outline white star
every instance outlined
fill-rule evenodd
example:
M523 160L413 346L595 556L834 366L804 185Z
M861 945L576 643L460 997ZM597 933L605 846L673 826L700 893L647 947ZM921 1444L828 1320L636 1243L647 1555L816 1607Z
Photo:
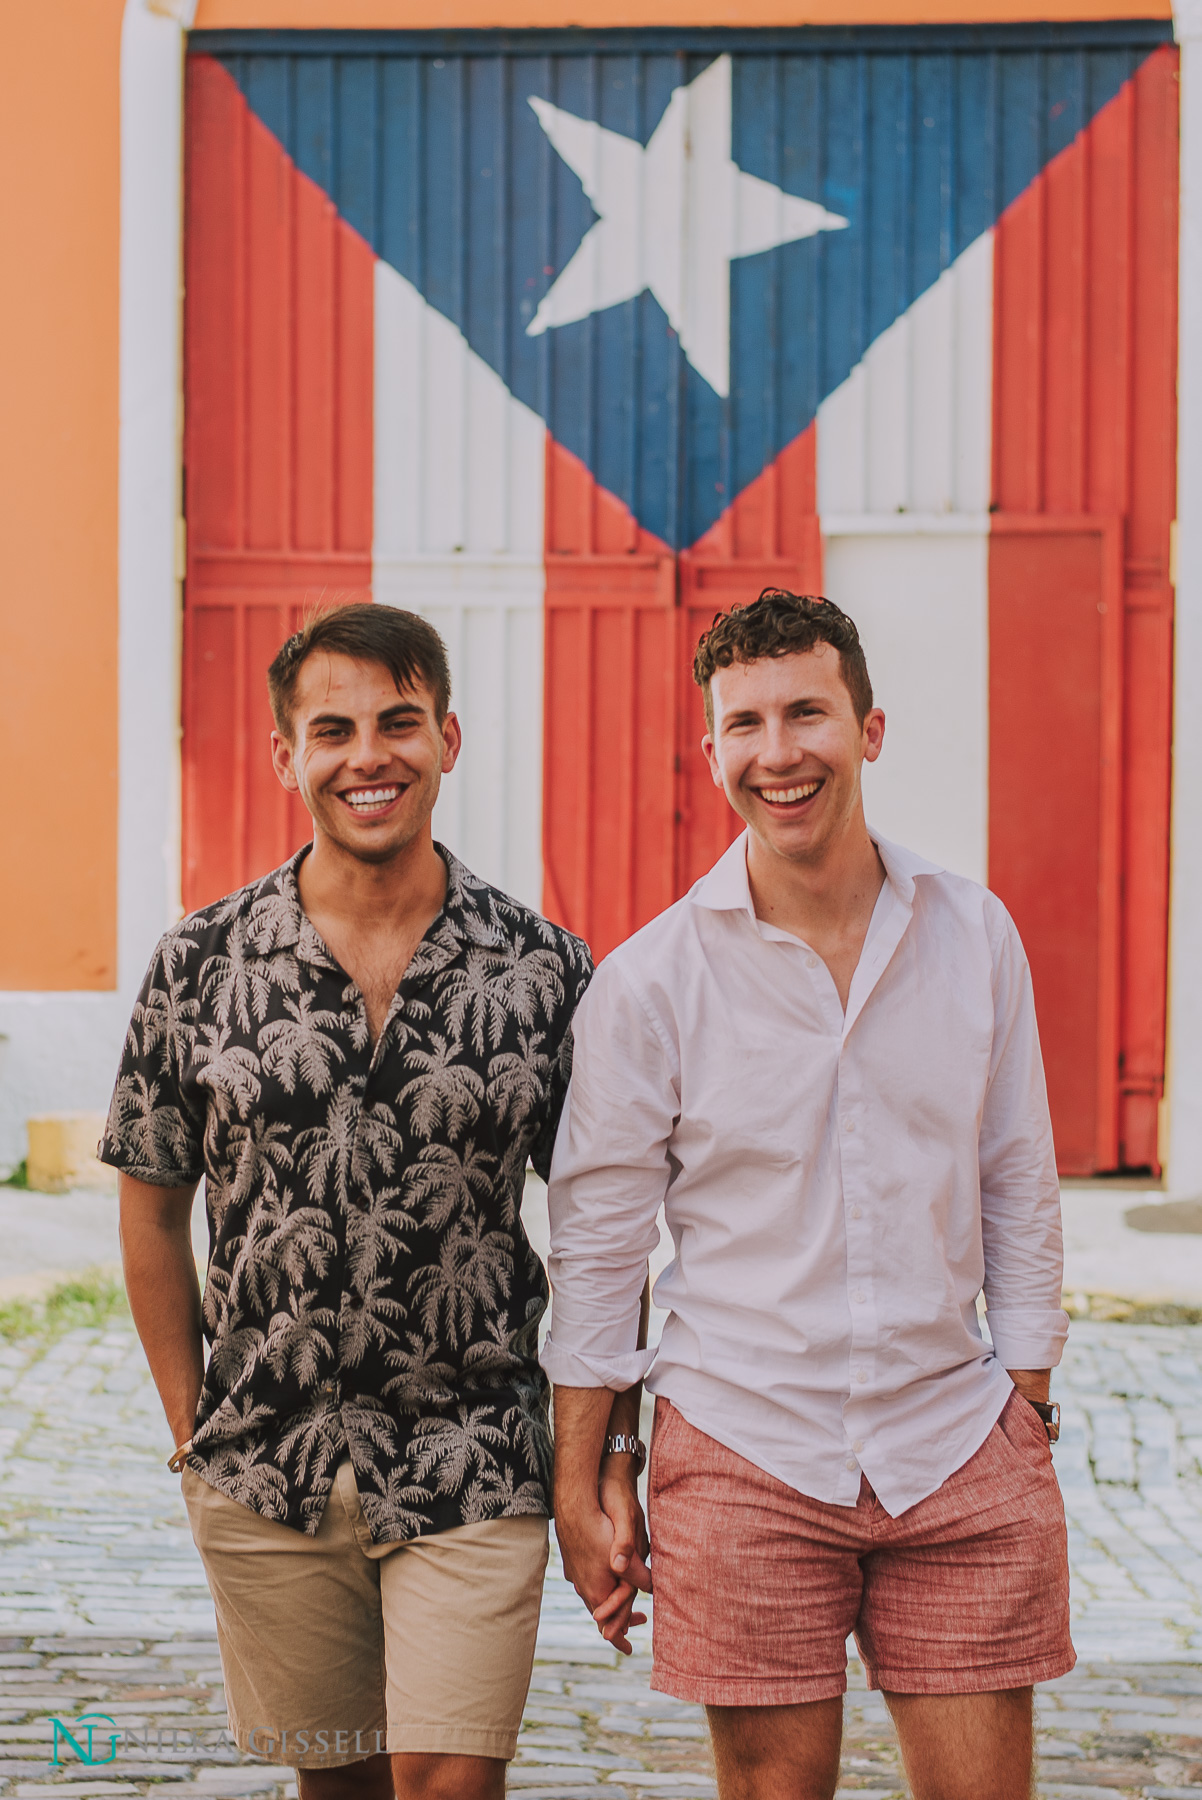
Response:
M553 147L578 176L598 218L540 304L526 334L539 335L651 290L667 315L690 362L720 396L729 394L730 262L826 230L845 228L848 220L741 170L732 159L732 64L723 54L688 85L676 88L647 146L532 96L529 102Z

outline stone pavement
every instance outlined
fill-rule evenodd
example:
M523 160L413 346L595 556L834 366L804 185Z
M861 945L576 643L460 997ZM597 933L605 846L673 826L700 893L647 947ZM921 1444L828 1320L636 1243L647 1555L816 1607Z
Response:
M182 1799L294 1793L288 1772L242 1760L227 1746L212 1614L175 1481L163 1466L166 1432L139 1348L128 1326L72 1332L45 1350L36 1343L0 1344L0 1794L26 1800L54 1791L62 1800L145 1794L151 1782ZM1040 1792L1053 1800L1103 1795L1202 1796L1202 1328L1077 1324L1057 1383L1066 1423L1056 1458L1070 1519L1078 1671L1040 1691ZM639 1629L635 1659L623 1663L604 1647L554 1564L548 1579L535 1676L510 1791L529 1800L703 1799L715 1793L701 1711L649 1692L649 1628ZM841 1794L899 1795L905 1792L887 1714L853 1667ZM86 1750L87 1711L114 1722L93 1721L94 1766L81 1762L61 1734L54 1768L56 1716Z

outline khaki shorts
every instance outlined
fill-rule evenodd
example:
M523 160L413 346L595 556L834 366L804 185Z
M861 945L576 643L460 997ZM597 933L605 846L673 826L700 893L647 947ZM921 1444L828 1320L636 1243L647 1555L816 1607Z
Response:
M532 1669L548 1543L548 1521L542 1517L505 1518L464 1526L399 1545L374 1545L364 1521L350 1461L341 1462L318 1532L312 1538L264 1518L214 1490L186 1468L182 1490L214 1602L231 1728L240 1748L267 1761L305 1768L337 1767L386 1750L512 1759Z

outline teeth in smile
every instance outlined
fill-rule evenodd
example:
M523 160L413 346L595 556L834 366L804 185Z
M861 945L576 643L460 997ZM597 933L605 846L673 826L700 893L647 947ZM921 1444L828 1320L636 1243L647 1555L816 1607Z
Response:
M389 804L398 797L400 790L397 786L371 790L362 790L346 793L342 796L355 810L362 812L370 811Z
M819 779L805 784L785 789L770 790L760 789L761 798L770 804L777 805L789 804L808 797L817 791L821 784Z

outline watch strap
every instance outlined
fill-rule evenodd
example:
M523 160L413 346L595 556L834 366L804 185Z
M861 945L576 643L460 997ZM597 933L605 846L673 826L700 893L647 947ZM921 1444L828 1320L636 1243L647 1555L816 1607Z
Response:
M1043 1422L1050 1442L1054 1443L1058 1440L1060 1425L1060 1408L1058 1403L1050 1402L1027 1401Z
M635 1459L636 1474L641 1473L647 1458L646 1446L640 1438L631 1434L608 1434L605 1440L602 1451L603 1456L615 1454L632 1454Z

